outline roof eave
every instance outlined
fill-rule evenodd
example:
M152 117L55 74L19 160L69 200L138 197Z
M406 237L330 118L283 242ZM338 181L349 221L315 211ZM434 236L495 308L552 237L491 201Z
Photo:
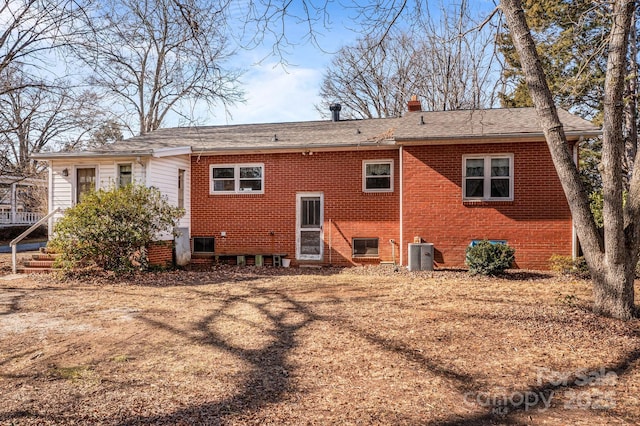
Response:
M153 157L157 158L180 155L187 155L191 154L192 150L190 146L184 146L182 147L137 150L119 151L94 151L72 152L35 153L30 156L32 159L41 160L74 159L82 159L99 157L106 158L141 157Z
M392 140L386 140L379 142L369 142L342 144L338 145L330 144L299 145L279 146L249 147L209 148L193 148L192 155L228 155L254 153L258 154L267 153L294 153L344 151L363 150L380 150L397 149L396 143Z
M32 159L41 160L77 159L82 159L100 157L112 158L131 157L148 157L152 156L153 152L152 150L147 150L143 151L132 151L110 152L66 152L44 153L35 153L30 156Z
M539 141L545 139L544 133L540 132L535 133L519 134L508 133L504 134L469 135L461 136L450 136L418 137L397 137L395 138L398 145L435 145L458 144L499 143L526 142ZM599 130L577 131L566 131L565 135L568 141L576 141L582 138L596 137L601 135L603 131Z

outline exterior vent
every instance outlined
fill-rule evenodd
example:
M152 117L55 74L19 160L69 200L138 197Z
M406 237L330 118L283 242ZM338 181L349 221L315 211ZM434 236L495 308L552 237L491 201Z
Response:
M336 103L329 105L329 108L331 112L331 118L333 122L335 122L340 121L340 117L341 105L342 104Z

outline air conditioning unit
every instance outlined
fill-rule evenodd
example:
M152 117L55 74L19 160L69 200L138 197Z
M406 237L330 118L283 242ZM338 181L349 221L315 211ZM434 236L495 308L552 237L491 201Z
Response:
M408 271L433 271L434 246L433 243L410 243L408 246Z

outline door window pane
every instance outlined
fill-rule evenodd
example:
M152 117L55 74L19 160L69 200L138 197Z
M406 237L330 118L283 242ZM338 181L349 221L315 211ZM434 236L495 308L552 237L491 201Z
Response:
M300 250L300 254L305 255L319 255L321 252L320 246L321 242L320 235L320 231L300 231L300 239L301 243Z
M315 228L320 226L320 198L301 198L301 227L306 228Z

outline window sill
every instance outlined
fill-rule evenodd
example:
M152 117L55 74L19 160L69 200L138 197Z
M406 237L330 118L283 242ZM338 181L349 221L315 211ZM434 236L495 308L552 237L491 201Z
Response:
M217 193L211 193L210 192L209 197L252 197L263 196L265 192L259 192L255 191L257 192L241 192L237 193L233 192Z
M488 206L492 207L499 206L510 206L515 204L514 200L463 200L463 205L469 207L479 207Z

